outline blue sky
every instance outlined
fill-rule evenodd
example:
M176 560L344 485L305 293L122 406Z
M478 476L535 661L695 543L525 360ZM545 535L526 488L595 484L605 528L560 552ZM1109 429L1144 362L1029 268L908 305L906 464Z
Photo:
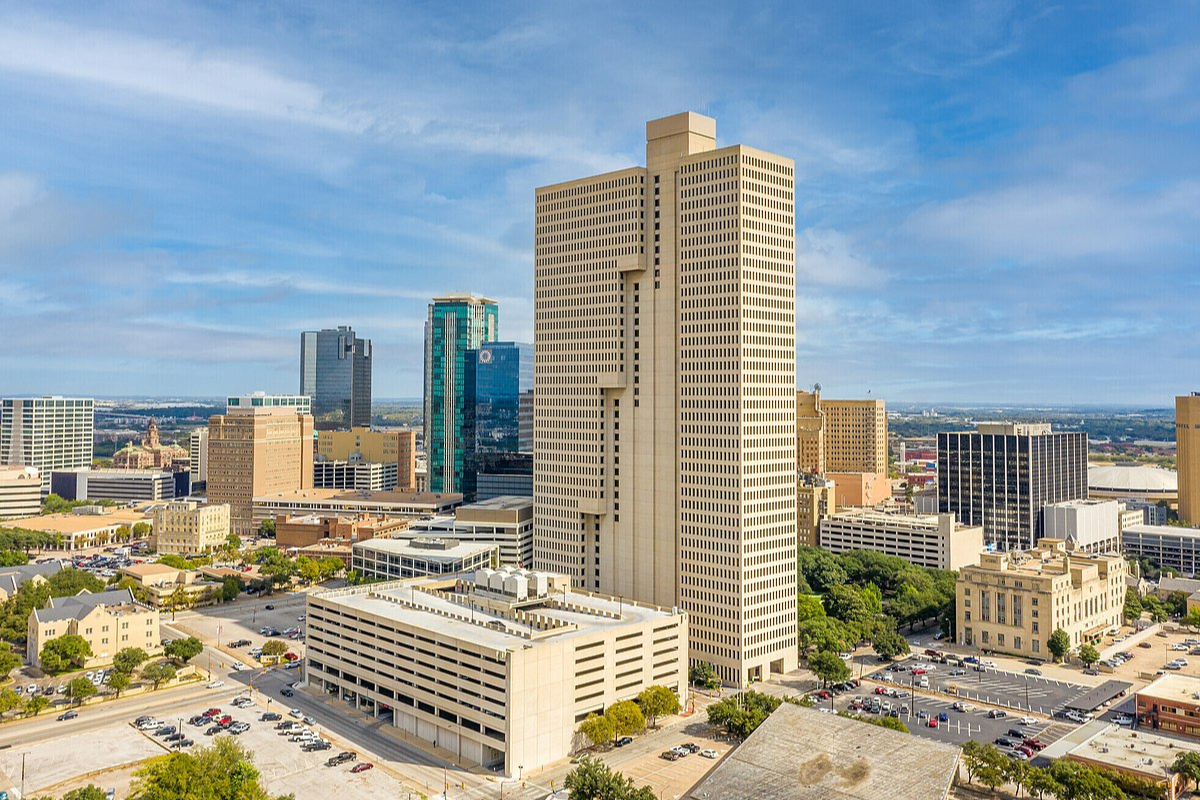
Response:
M348 323L375 342L375 396L419 396L422 326L428 297L447 291L474 290L500 301L502 338L532 339L533 187L644 162L644 121L688 109L717 117L719 144L746 143L797 160L798 383L822 382L827 395L917 400L1171 404L1172 395L1200 388L1200 47L1200 4L1193 2L1066 3L964 2L671 3L142 2L0 4L0 394L194 395L297 390L299 331Z

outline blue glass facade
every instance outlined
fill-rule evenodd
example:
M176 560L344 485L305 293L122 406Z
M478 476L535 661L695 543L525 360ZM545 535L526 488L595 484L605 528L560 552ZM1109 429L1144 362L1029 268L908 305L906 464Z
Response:
M473 386L474 412L468 421L468 437L474 441L474 451L468 470L467 480L475 500L482 499L476 494L482 476L509 475L506 485L518 488L528 485L530 491L514 491L515 494L532 494L533 406L533 344L513 342L494 342L474 352L467 382Z
M345 325L336 329L302 332L301 337L301 393L311 398L314 427L319 430L349 429L353 427L369 427L371 422L372 379L371 368L371 341L358 338L353 330Z

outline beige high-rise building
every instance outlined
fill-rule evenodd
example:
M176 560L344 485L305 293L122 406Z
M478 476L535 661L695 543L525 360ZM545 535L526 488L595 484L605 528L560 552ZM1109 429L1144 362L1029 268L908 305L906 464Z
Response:
M824 420L824 460L826 473L882 473L885 477L888 470L887 417L883 400L843 400L821 399L819 408Z
M154 512L152 543L156 551L161 554L175 554L184 556L206 554L221 549L230 533L230 506L222 504L202 504L192 501L177 501L165 505Z
M230 508L231 530L239 534L251 534L256 526L253 520L253 499L258 496L313 488L313 417L294 406L264 403L260 405L229 405L226 415L213 415L209 422L207 495L211 504L227 504Z
M712 662L724 680L739 685L796 667L796 469L794 171L792 160L740 145L717 148L715 120L688 112L647 123L647 164L536 190L534 559L537 568L567 574L584 588L687 611L691 622L691 659Z
M1200 528L1200 392L1193 392L1189 395L1176 397L1176 418L1177 464L1180 520L1186 525Z
M811 392L798 391L796 419L797 433L797 471L801 474L821 474L825 471L824 422L821 410L821 403L819 390Z
M836 489L834 481L821 476L801 473L797 485L797 533L799 546L817 546L821 521L836 511L835 494Z
M332 461L358 460L374 463L396 463L398 467L397 490L416 490L416 431L374 431L364 426L345 431L323 430L317 433L317 456Z

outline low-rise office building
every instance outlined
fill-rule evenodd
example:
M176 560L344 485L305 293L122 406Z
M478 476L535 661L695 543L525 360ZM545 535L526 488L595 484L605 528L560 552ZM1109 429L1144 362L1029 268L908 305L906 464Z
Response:
M40 473L36 468L20 466L0 466L0 521L14 518L38 515L41 510L41 492L42 478Z
M46 549L59 550L75 550L101 546L114 541L114 536L122 526L131 528L139 522L153 523L146 507L142 506L131 508L115 508L99 506L83 506L73 509L71 513L44 515L21 519L11 524L24 528L58 535L58 543Z
M1138 727L1200 740L1200 679L1180 674L1166 674L1136 693L1135 706Z
M136 588L133 594L156 608L171 607L186 607L216 603L220 598L222 582L208 578L198 570L182 570L160 563L144 563L132 565L121 570L122 575L132 579Z
M406 540L372 540L352 545L351 568L365 577L378 580L390 580L471 572L500 565L498 545L460 542L452 539L417 538Z
M836 511L835 490L835 482L820 475L798 473L797 492L797 542L799 546L817 546L820 522Z
M389 491L397 488L400 474L398 464L394 462L370 462L339 460L324 460L319 457L314 461L314 471L313 488L321 489L355 490L369 492Z
M459 507L453 516L442 516L414 521L410 524L410 533L415 536L449 538L466 544L497 545L501 563L522 566L531 566L533 557L533 499L525 496L501 496Z
M1119 553L1119 503L1114 500L1076 499L1043 505L1043 527L1046 538L1063 539L1071 551L1087 553Z
M348 516L363 513L375 516L396 517L419 517L451 514L463 501L463 495L455 493L432 493L399 491L379 492L367 492L331 489L309 489L255 497L253 514L255 525L281 515L303 515L307 514Z
M1195 576L1200 568L1200 529L1161 525L1130 525L1121 532L1121 545L1123 553L1130 558L1143 557L1151 559L1162 567L1174 569L1188 576Z
M980 554L980 564L960 569L957 584L957 630L960 644L1024 657L1045 658L1051 653L1046 642L1057 627L1067 632L1072 648L1097 640L1106 629L1121 626L1129 568L1127 560L1117 554L1081 555L1069 552L1063 540L1041 539L1036 549L1025 552L993 552Z
M1138 512L1142 514L1142 519L1130 518L1122 524L1122 529L1132 524L1163 525L1168 525L1168 509L1165 505L1138 500L1124 500L1120 503L1126 508L1126 513L1131 514Z
M916 565L938 569L955 570L978 563L980 554L984 547L982 526L965 526L957 523L953 514L921 515L864 510L853 510L835 513L820 522L818 544L833 553L842 553L854 550L871 550L901 558Z
M38 664L42 647L50 640L68 634L81 636L89 645L93 655L87 662L87 666L110 663L117 652L128 647L138 647L153 655L161 653L160 618L158 610L136 601L129 588L95 593L84 591L77 595L50 599L46 608L33 610L28 618L27 641L27 658L30 664Z
M154 529L151 539L151 545L159 554L197 555L208 554L220 549L225 543L230 533L230 506L223 504L208 505L190 501L168 503L154 511Z
M150 502L168 500L175 498L175 477L172 472L159 469L83 469L54 471L51 476L51 491L67 500L99 500L106 499L121 502Z
M18 566L0 568L0 604L14 595L22 588L27 585L37 586L46 582L48 578L61 570L61 562L56 560L40 564L29 564Z
M1183 753L1200 753L1200 746L1177 737L1158 735L1145 728L1135 730L1101 719L1096 719L1072 730L1039 753L1039 757L1051 761L1063 758L1097 768L1120 773L1156 784L1162 789L1164 797L1178 797L1183 786L1182 776L1175 773L1171 769L1177 757Z
M410 525L410 519L401 517L392 518L362 514L346 516L321 516L314 513L297 516L280 516L275 519L276 545L282 549L305 548L329 542L343 542L348 546L355 542L379 538L390 538L405 533Z
M307 598L307 683L432 745L460 763L494 768L507 775L534 770L570 755L580 721L618 701L632 699L650 685L666 685L684 699L687 688L688 619L684 612L573 590L568 577L509 568L470 575L391 582L314 593Z

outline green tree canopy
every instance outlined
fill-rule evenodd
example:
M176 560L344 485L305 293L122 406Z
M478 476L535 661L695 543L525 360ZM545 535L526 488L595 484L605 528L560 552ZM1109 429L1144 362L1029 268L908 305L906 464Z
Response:
M1066 631L1061 628L1057 628L1051 634L1047 642L1047 647L1055 661L1061 661L1066 655L1070 649L1070 638Z
M708 662L694 662L689 669L689 681L693 686L697 686L708 689L715 689L721 687L721 682L716 673L714 665Z
M232 576L229 576L223 579L221 591L221 599L226 602L235 601L241 593L242 585L240 579Z
M644 729L646 724L641 708L633 701L627 700L614 703L606 709L605 714L613 726L615 736L624 736L633 734Z
M275 519L263 519L259 526L259 534L266 537L274 538L276 534Z
M9 687L0 689L0 714L19 708L22 703L22 697Z
M833 683L839 683L848 679L851 674L851 669L837 653L822 651L811 655L808 659L808 666L821 681L823 686Z
M1091 667L1095 663L1100 660L1100 654L1096 647L1089 643L1082 645L1079 651L1079 658L1087 667Z
M73 634L66 634L47 641L39 654L39 663L44 670L51 673L58 673L71 668L82 668L93 655L90 645L83 637Z
M645 717L649 718L652 726L657 727L657 721L659 717L680 713L680 702L675 692L665 686L653 685L644 689L637 697L637 702Z
M28 556L24 553L18 550L12 549L0 550L0 567L8 567L24 565L28 563Z
M853 640L857 638L845 623L833 617L816 617L805 621L799 625L798 633L801 650L805 653L813 651L838 653L850 649Z
M580 724L580 733L594 746L600 746L609 742L616 737L612 723L607 717L593 712Z
M143 521L144 522L138 522L133 525L131 531L133 537L141 539L147 537L152 531L151 525Z
M154 759L136 773L132 796L147 800L178 800L183 797L193 800L271 800L260 780L260 773L254 766L250 752L230 737L222 736L216 738L211 745L194 752L180 752Z
M1126 620L1130 621L1135 620L1141 617L1143 610L1141 599L1134 589L1128 588L1126 594L1123 613Z
M284 654L288 651L288 645L281 640L275 639L269 639L262 645L262 654L265 656L280 656Z
M1124 796L1120 789L1110 780L1097 771L1077 762L1066 759L1060 759L1050 766L1050 772L1058 786L1055 795L1059 800L1118 800Z
M172 640L171 643L164 647L164 654L185 663L199 654L203 651L203 644L196 637L188 637L184 638Z
M33 716L37 716L40 712L50 705L50 701L41 694L36 694L29 697L25 702L24 709L26 714Z
M71 790L62 796L61 800L107 800L107 793L99 787L93 784Z
M732 734L742 738L749 736L767 717L786 700L754 691L746 691L723 699L708 706L706 710L709 723L726 729ZM803 705L799 700L789 699L785 701Z
M98 689L90 679L81 676L73 679L68 683L67 692L70 697L77 702L81 702L86 699L98 693Z
M636 787L633 781L602 762L585 755L572 771L567 774L563 786L568 790L571 800L656 800L654 792L649 786Z
M157 689L161 683L174 679L177 673L175 667L168 662L163 661L148 664L142 669L141 676L144 680L151 681L153 689Z
M108 683L109 687L115 691L117 697L119 698L122 691L126 690L131 684L131 678L129 674L124 672L114 671L109 678Z
M113 670L120 673L131 674L142 664L149 660L149 656L144 649L136 647L126 647L118 651L113 658Z
M827 615L823 604L819 596L805 594L801 594L798 599L798 621L803 622L810 619L824 617Z
M0 642L0 680L2 680L16 667L20 665L21 659L4 644Z
M1171 767L1171 771L1182 776L1185 784L1189 781L1193 783L1196 790L1200 791L1200 753L1192 751L1178 754Z
M177 554L170 553L168 554L163 554L158 557L158 563L180 570L190 570L195 568L195 563Z
M893 631L885 631L878 634L874 637L873 647L876 653L887 661L909 653L910 649L907 640L899 634Z

